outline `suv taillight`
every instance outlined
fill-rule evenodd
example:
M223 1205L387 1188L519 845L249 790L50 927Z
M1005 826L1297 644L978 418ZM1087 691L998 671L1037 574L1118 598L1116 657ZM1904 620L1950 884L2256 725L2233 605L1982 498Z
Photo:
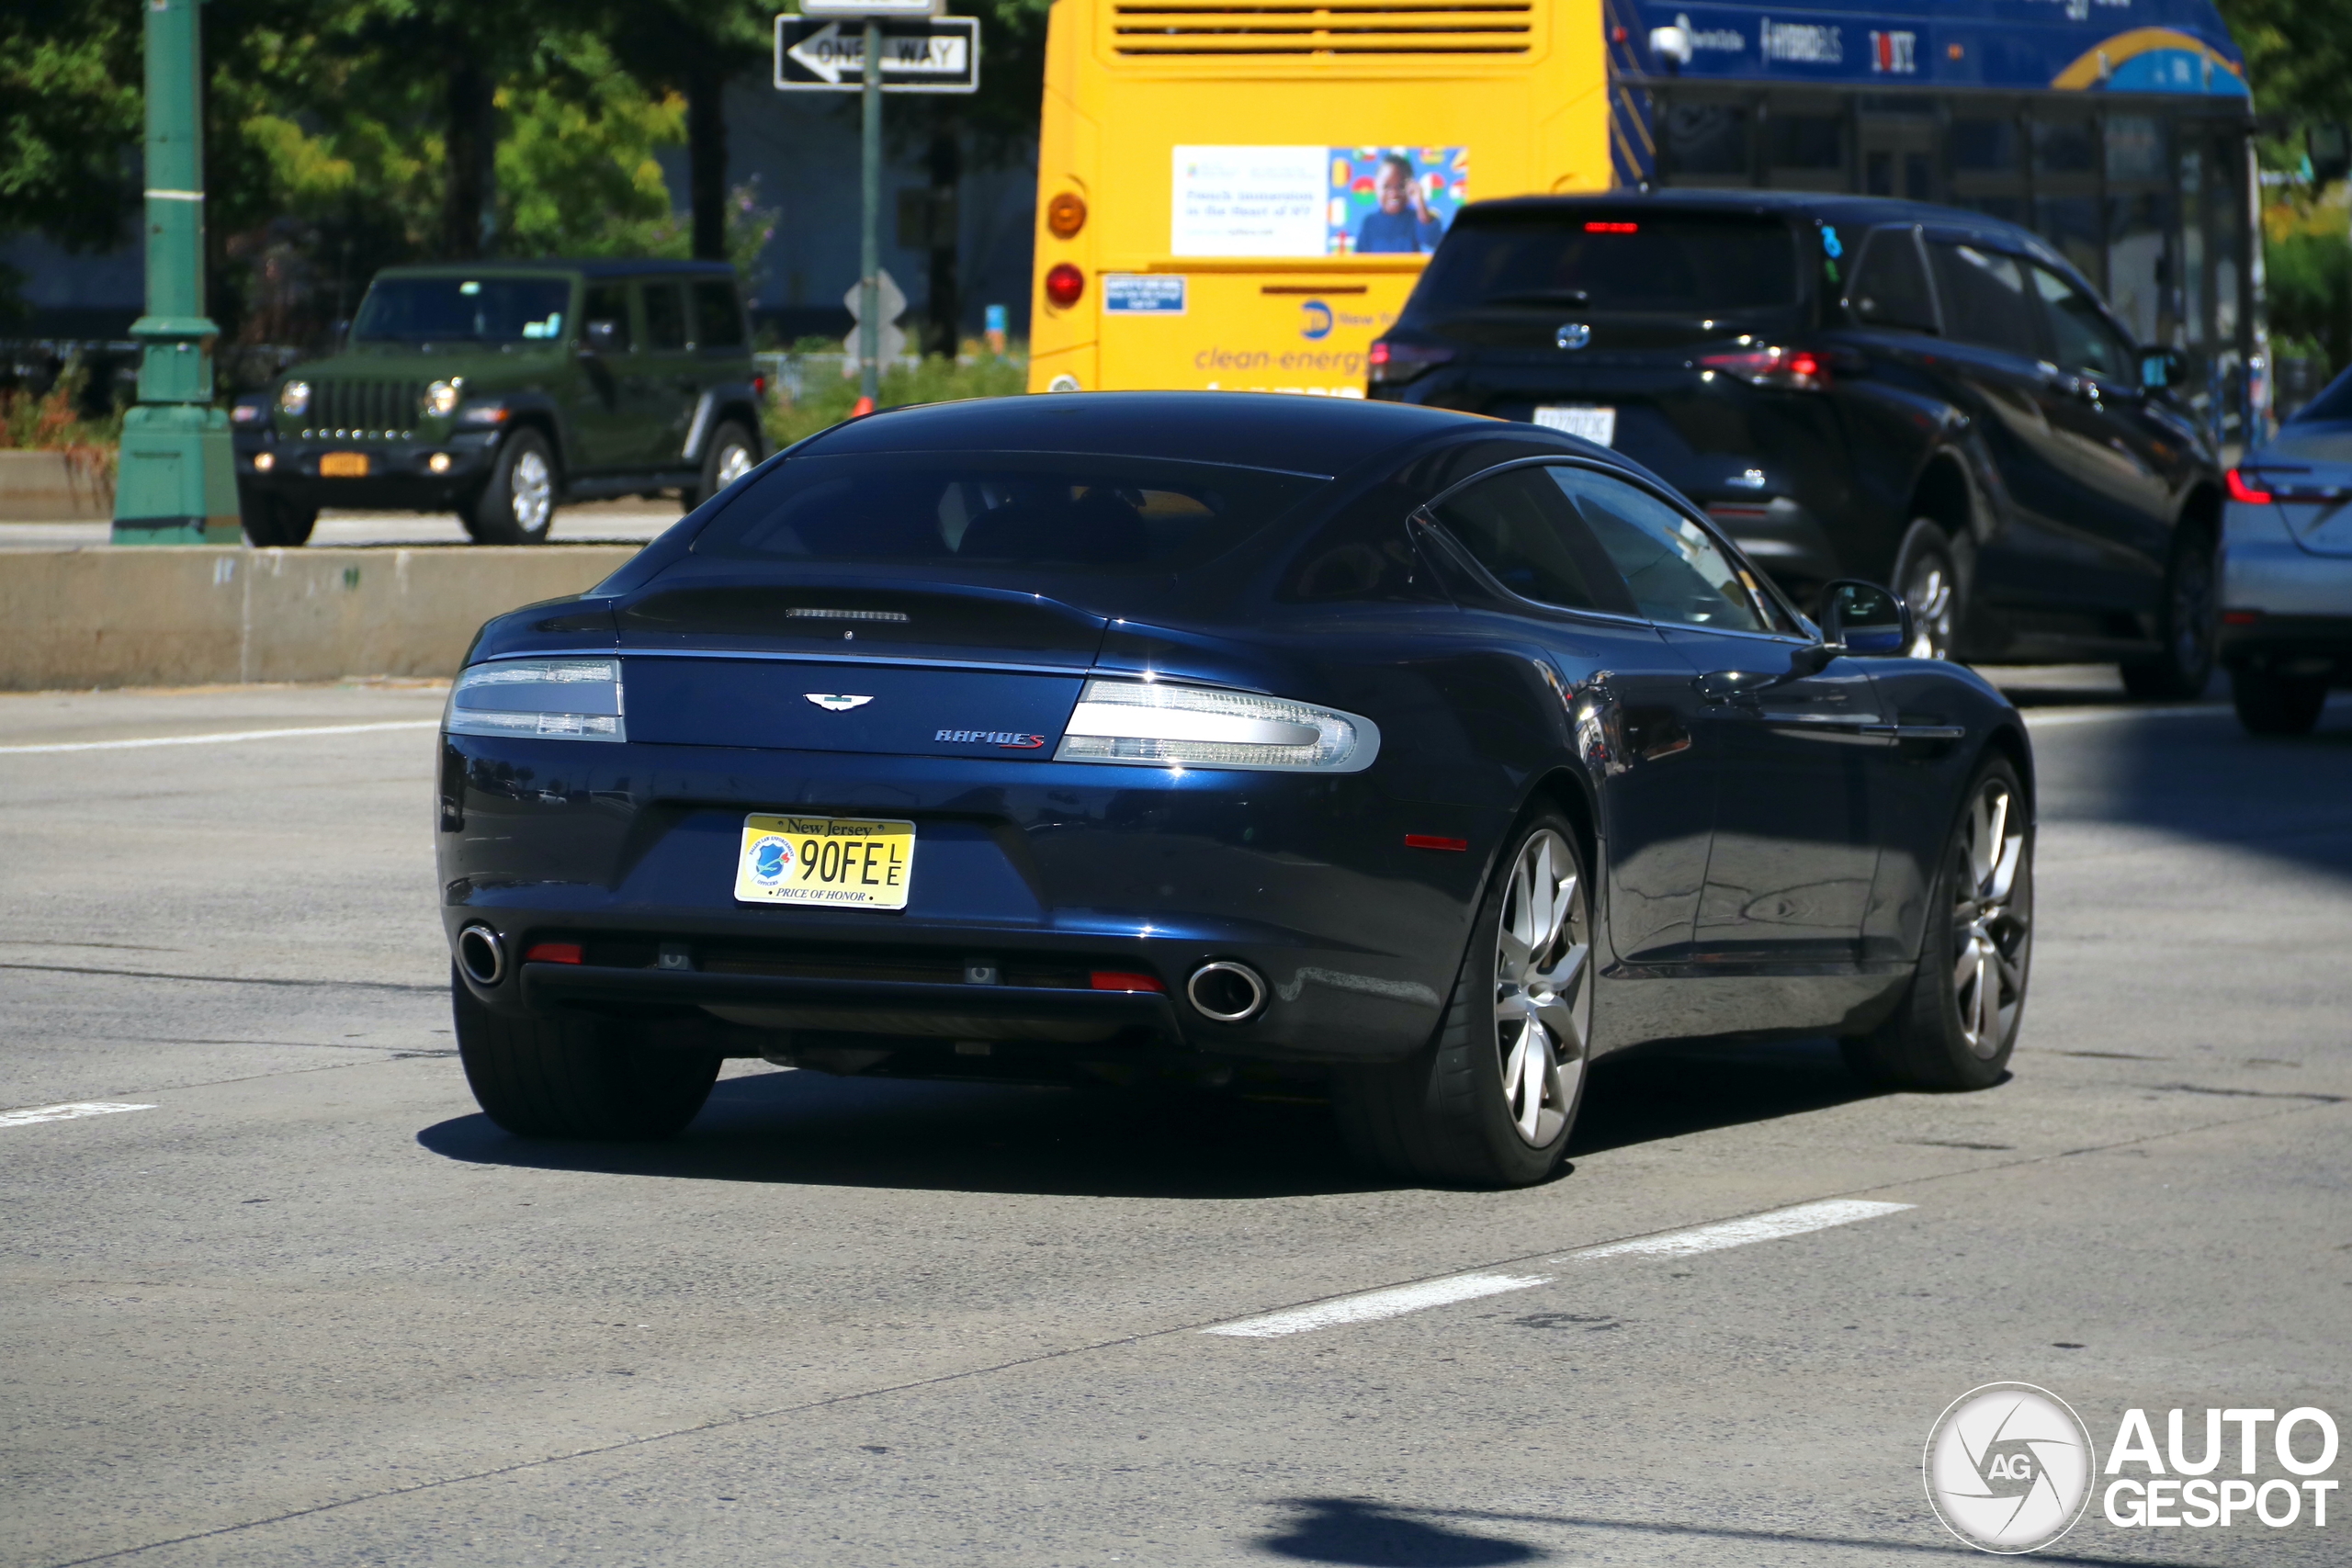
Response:
M1390 341L1383 338L1371 344L1367 355L1370 381L1374 385L1396 385L1408 382L1457 356L1453 348Z
M1758 386L1807 390L1825 390L1829 385L1829 366L1826 357L1810 351L1771 347L1703 355L1697 362L1705 370L1733 375Z

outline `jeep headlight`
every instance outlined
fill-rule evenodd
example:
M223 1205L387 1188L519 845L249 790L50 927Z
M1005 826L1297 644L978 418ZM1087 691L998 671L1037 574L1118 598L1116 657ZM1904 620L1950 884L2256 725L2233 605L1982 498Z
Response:
M278 391L277 405L280 411L289 415L299 416L306 412L311 404L312 389L308 382L300 379L291 379L283 384Z
M422 400L423 412L432 416L447 417L455 411L460 399L462 388L462 378L435 380L426 389Z
M1089 680L1057 750L1056 761L1323 773L1355 773L1371 766L1380 745L1376 727L1363 717L1307 704L1248 693L1134 681Z
M617 658L576 658L495 660L466 669L454 684L443 722L448 734L542 738L615 742L626 739L620 666Z

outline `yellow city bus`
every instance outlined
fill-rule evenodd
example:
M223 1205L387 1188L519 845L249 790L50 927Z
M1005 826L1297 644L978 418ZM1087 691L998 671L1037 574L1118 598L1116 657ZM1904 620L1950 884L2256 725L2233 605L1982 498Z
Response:
M1607 188L1612 180L1600 0L1056 0L1050 17L1041 139L1030 389L1227 389L1363 397L1369 343L1395 320L1446 219L1466 198Z

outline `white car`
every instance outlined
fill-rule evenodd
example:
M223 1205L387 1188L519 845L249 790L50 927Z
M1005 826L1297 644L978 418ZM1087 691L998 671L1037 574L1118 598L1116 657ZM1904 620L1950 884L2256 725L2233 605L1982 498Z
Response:
M2352 683L2352 372L2346 372L2286 422L2271 442L2247 455L2227 476L2219 656L2230 673L2234 705L2246 730L2258 735L2301 735L2314 728L2332 687Z

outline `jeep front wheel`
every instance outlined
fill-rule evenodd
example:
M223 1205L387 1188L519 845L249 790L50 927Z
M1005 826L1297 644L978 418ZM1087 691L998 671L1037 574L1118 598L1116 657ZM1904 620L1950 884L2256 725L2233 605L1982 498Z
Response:
M495 459L488 482L469 511L460 516L476 543L502 545L531 545L544 542L548 536L555 510L557 478L555 463L547 441L538 432L525 428L509 435Z

